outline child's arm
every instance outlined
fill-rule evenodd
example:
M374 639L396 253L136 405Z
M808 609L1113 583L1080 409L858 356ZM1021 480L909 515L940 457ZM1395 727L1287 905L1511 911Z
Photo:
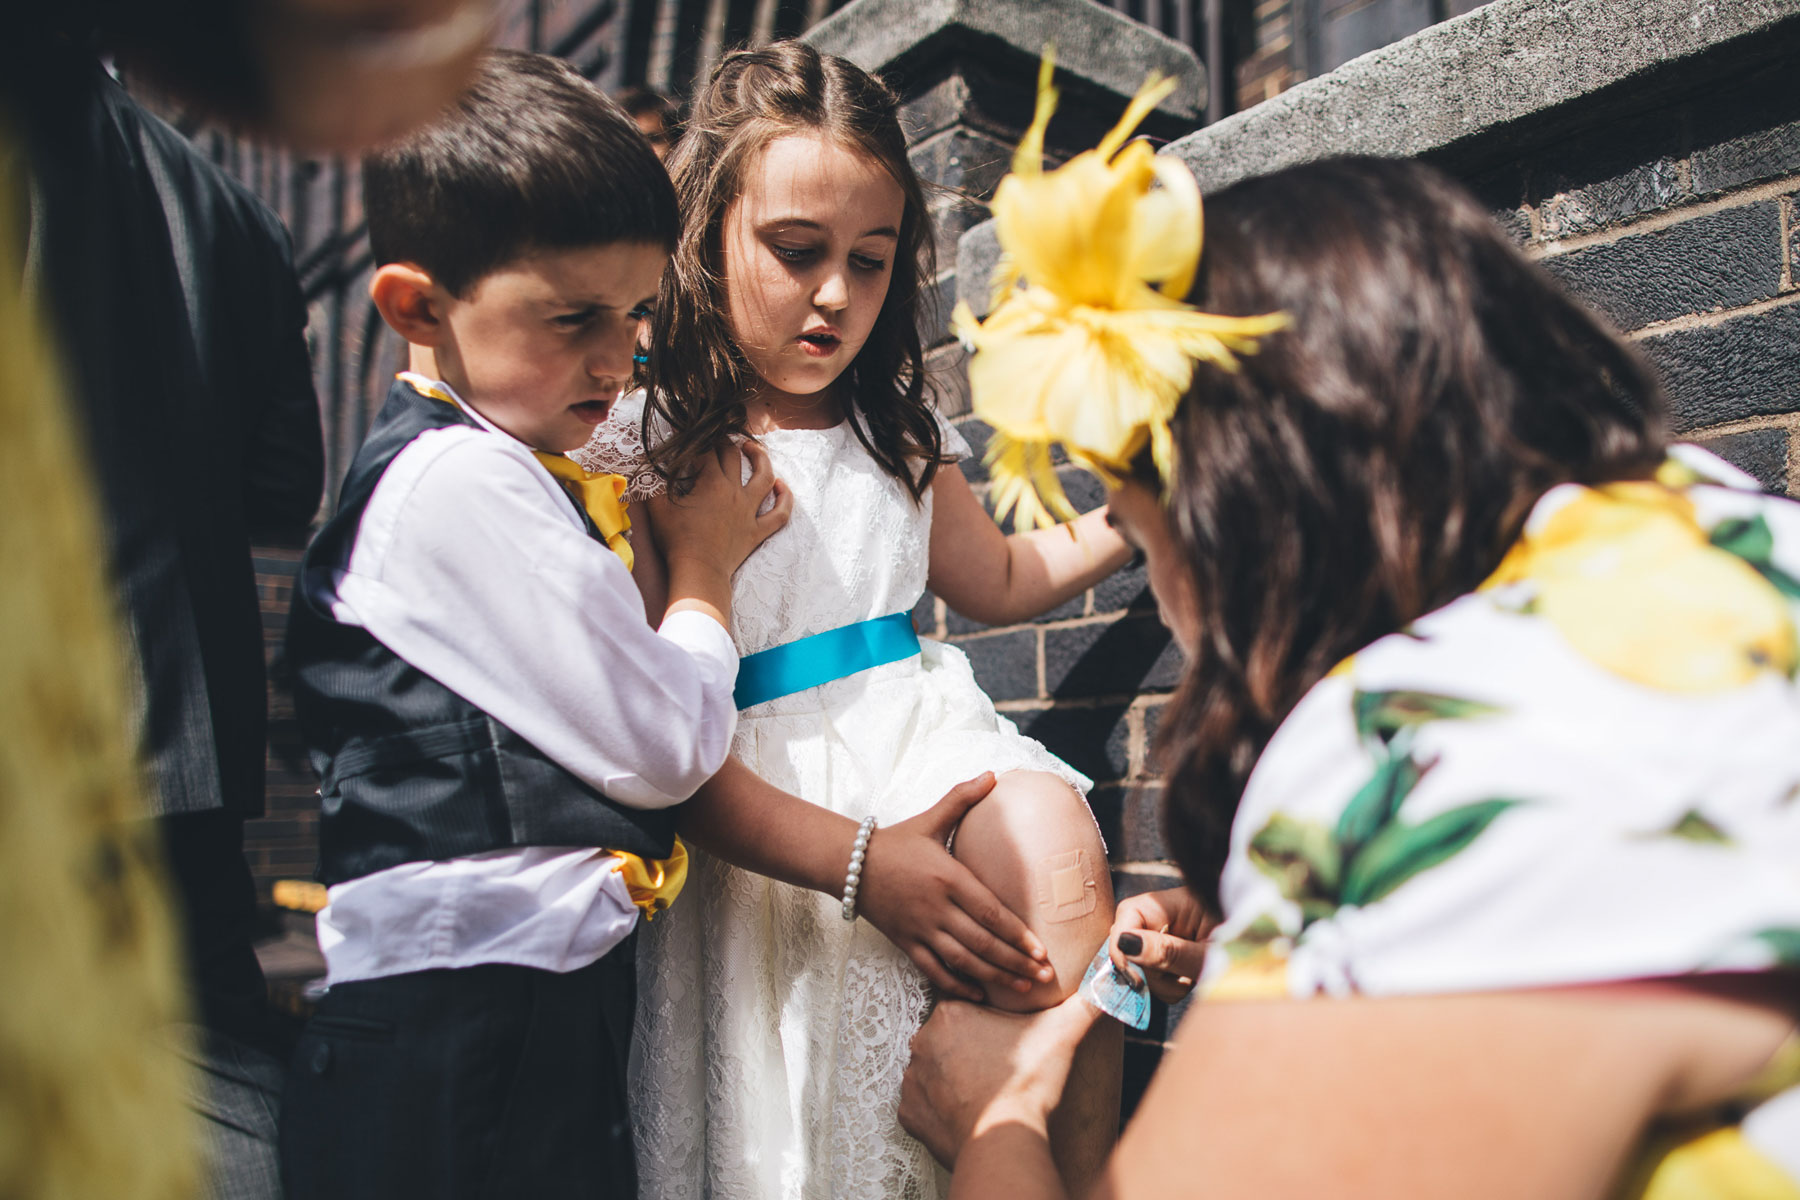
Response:
M634 581L643 600L646 616L653 628L659 627L669 601L667 568L645 505L642 501L632 501L628 506L634 562L632 572Z
M989 792L994 778L990 775L957 786L932 808L914 818L875 830L868 845L857 902L859 913L908 956L936 987L948 994L980 1001L985 993L969 981L1026 992L1051 976L1044 946L1025 924L945 848L945 840L966 812ZM857 829L856 822L774 787L733 758L677 812L681 835L738 867L835 897L842 891Z
M933 483L933 515L930 539L928 587L956 612L987 625L1006 625L1032 617L1087 589L1128 563L1133 550L1107 522L1104 506L1058 528L1004 535L974 495L959 467L949 464L939 469Z

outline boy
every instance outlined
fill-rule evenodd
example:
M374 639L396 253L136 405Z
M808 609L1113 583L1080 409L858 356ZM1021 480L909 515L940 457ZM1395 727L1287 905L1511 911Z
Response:
M588 481L562 454L583 444L631 377L638 329L676 235L676 203L666 174L628 117L565 64L540 56L498 51L483 62L469 91L437 124L364 163L365 206L377 269L370 290L383 319L410 342L410 371L399 378L346 479L339 508L306 555L289 631L301 728L322 781L321 874L331 893L318 924L331 986L299 1044L283 1102L283 1172L289 1198L635 1195L623 1077L634 1000L630 945L638 911L665 903L681 872L670 810L724 763L734 726L735 652L726 630L732 570L788 517L785 495L760 519L757 506L776 487L759 449L744 485L736 462L712 463L686 500L652 510L670 561L670 606L653 632L629 574L616 476Z

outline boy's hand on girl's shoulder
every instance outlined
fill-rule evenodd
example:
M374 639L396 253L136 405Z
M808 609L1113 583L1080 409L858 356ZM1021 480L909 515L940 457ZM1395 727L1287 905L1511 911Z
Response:
M651 499L648 506L657 541L672 572L682 563L729 576L761 543L787 523L793 511L793 495L775 475L766 450L752 441L726 447L704 460L686 495L678 497L669 492ZM743 477L742 464L746 459L752 468L747 479ZM773 503L760 512L772 495Z

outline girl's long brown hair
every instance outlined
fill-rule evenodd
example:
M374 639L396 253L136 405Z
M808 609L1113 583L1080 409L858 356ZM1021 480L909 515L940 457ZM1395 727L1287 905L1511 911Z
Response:
M1190 885L1215 910L1232 820L1251 770L1280 722L1339 660L1478 586L1497 567L1539 496L1561 482L1596 483L1650 475L1665 452L1664 403L1656 381L1632 351L1515 250L1476 201L1432 168L1393 160L1343 159L1302 166L1236 185L1207 199L1205 261L1191 298L1203 310L1241 316L1285 309L1294 321L1232 374L1202 365L1173 422L1178 468L1166 509L1199 606L1202 640L1158 736L1160 756L1169 766L1164 825Z
M851 403L850 426L879 465L921 500L943 458L940 429L926 396L922 348L917 327L921 282L935 275L930 223L921 184L908 159L898 119L898 98L886 85L850 63L793 40L726 55L695 100L670 165L681 213L683 229L661 287L652 333L644 432L650 463L661 477L679 485L691 477L699 458L746 431L745 401L758 379L730 336L720 235L727 207L737 198L756 155L772 140L793 133L820 132L880 163L900 187L906 202L887 295L867 342L842 377Z

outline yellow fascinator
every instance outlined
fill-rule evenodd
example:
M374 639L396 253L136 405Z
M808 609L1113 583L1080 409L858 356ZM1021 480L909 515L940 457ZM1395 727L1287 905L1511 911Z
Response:
M1153 74L1102 142L1053 171L1042 169L1044 134L1058 99L1052 50L1045 50L1034 117L991 204L1002 252L993 312L982 322L959 303L952 328L974 351L969 372L975 414L995 429L987 454L998 520L1015 511L1019 527L1048 526L1076 516L1051 465L1050 443L1060 441L1077 461L1114 483L1148 442L1163 480L1172 478L1172 450L1168 424L1199 359L1235 371L1238 354L1256 353L1258 337L1288 324L1284 313L1237 319L1198 312L1184 301L1200 262L1203 205L1197 181L1179 160L1157 157L1144 142L1125 144L1135 128L1176 85Z

